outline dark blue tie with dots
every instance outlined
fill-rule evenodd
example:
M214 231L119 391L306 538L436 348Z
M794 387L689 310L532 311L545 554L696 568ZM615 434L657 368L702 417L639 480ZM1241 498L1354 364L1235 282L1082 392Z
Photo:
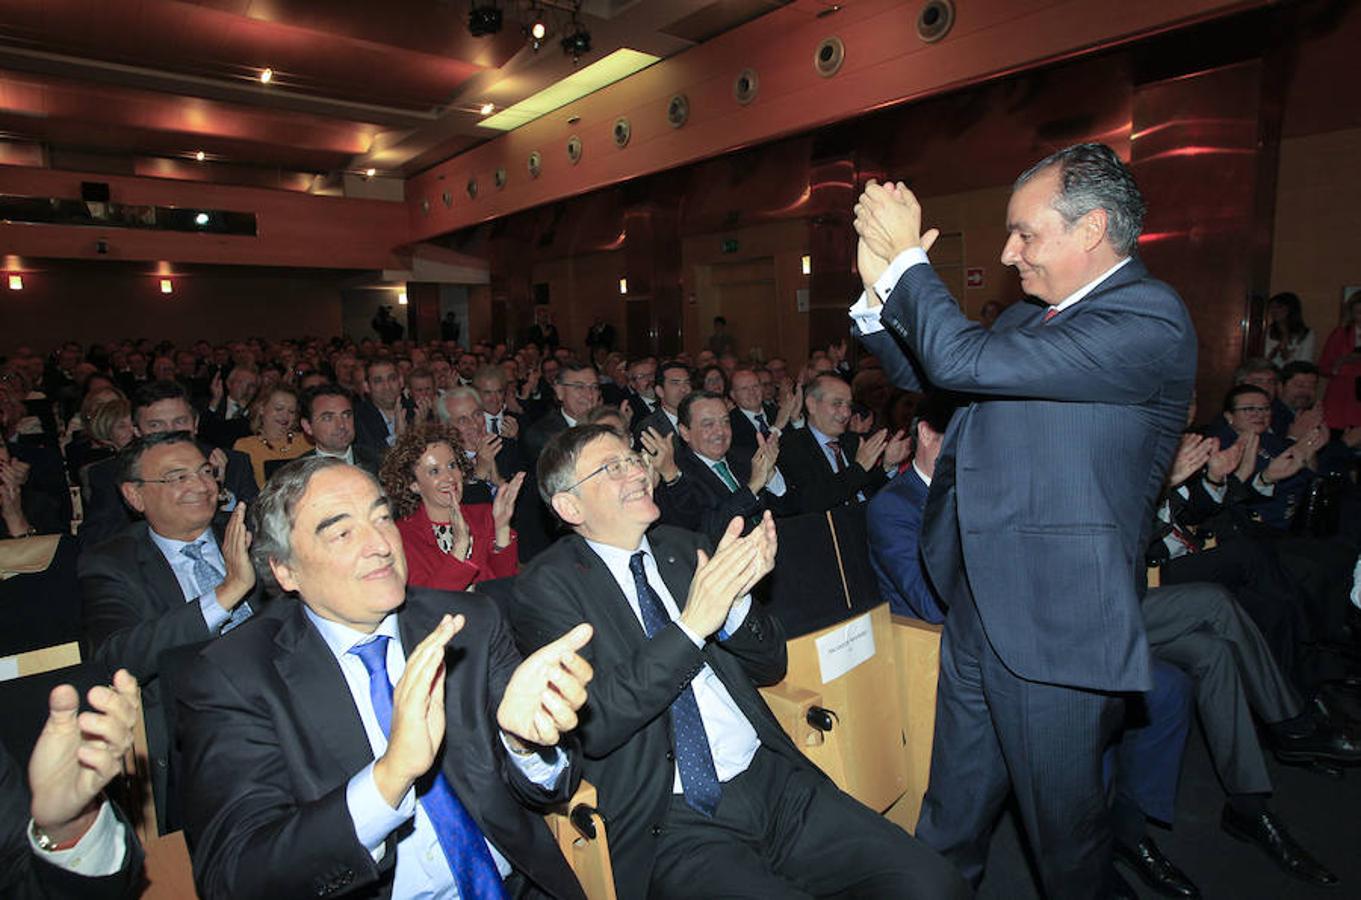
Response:
M435 829L438 841L451 869L461 900L503 900L506 896L501 878L482 832L440 772L418 799ZM390 735L393 691L386 664L388 637L381 635L370 642L353 647L349 651L361 660L370 677L369 691L376 718L384 734Z
M692 685L687 685L670 706L675 756L687 805L710 818L715 814L721 796L721 788L705 728ZM639 551L630 558L630 570L633 575L645 632L649 639L671 622L670 618L659 597L648 583L644 568L644 552Z

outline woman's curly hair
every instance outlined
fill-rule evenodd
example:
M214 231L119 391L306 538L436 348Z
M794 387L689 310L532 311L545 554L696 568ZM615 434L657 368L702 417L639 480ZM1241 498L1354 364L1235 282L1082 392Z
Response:
M450 447L466 479L472 473L472 465L455 428L447 423L436 422L414 425L397 439L396 443L385 455L379 474L379 479L387 496L394 519L402 519L412 514L421 501L419 496L409 489L416 465L429 446L444 443Z

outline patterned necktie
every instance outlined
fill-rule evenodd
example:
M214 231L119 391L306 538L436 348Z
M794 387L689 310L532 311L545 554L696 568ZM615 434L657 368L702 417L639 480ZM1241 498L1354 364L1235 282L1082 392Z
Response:
M1051 307L1044 313L1043 322L1047 323L1057 315L1059 314L1059 310L1055 307Z
M203 540L198 542L186 544L181 548L181 553L193 561L192 574L201 594L206 593L213 590L224 581L224 574L204 558L203 550Z
M192 575L201 595L217 588L225 579L225 575L204 557L204 547L208 541L204 538L197 542L185 545L180 549L183 555L193 560ZM219 627L219 633L225 634L246 621L251 616L253 611L248 602L243 600L230 612L228 619Z
M769 437L771 433L770 429L765 418L764 413L757 413L754 418L759 432L763 437Z
M489 433L493 435L499 435L499 416L491 416L489 424Z
M688 684L670 706L675 758L679 770L686 803L701 814L712 817L716 811L721 795L721 788L705 728L692 685ZM644 552L640 551L630 557L629 569L634 578L639 607L646 635L650 639L672 621L660 598L648 583L644 568Z
M827 440L826 447L831 450L835 461L835 472L838 474L846 470L846 462L841 450L841 446L839 440Z
M433 826L454 878L461 900L503 900L506 896L501 878L482 832L460 801L441 772L418 798ZM386 661L389 637L380 635L370 642L351 648L349 652L358 657L370 676L369 693L375 715L384 735L389 735L391 726L393 688L388 676Z
M712 465L712 469L724 482L732 493L739 490L739 485L728 466L724 460L720 460Z

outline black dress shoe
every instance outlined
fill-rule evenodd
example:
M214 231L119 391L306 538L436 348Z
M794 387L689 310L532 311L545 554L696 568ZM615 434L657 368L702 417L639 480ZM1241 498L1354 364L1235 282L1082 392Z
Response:
M1270 811L1264 811L1254 816L1242 815L1226 804L1221 817L1221 826L1230 836L1243 841L1256 844L1274 861L1288 873L1302 880L1321 885L1337 884L1337 877L1316 860L1288 834L1285 828Z
M1126 864L1148 886L1162 895L1177 898L1200 898L1200 892L1187 875L1183 872L1164 855L1151 837L1145 836L1136 846L1131 847L1119 842L1115 844L1116 859Z
M1306 762L1318 760L1344 764L1361 764L1361 741L1331 725L1319 722L1308 734L1293 736L1273 732L1272 747L1278 758L1284 762Z

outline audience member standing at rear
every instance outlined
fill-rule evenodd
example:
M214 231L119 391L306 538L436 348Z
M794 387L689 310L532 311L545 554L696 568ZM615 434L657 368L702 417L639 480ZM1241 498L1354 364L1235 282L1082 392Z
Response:
M975 885L981 879L990 830L1010 790L1015 792L1046 895L1065 898L1102 897L1110 885L1112 844L1100 755L1121 717L1121 693L1150 689L1150 654L1142 622L1136 578L1156 497L1185 420L1195 373L1196 341L1186 310L1173 289L1153 279L1134 254L1145 207L1131 173L1107 146L1087 143L1045 158L1018 179L1008 205L1003 262L1019 271L1023 290L1040 304L1013 304L987 330L965 318L925 257L938 232L921 233L921 208L907 187L870 185L856 207L860 271L867 292L851 311L863 338L899 387L920 388L915 364L934 387L979 395L950 425L935 469L922 531L923 558L949 610L944 631L932 774L917 835L951 859Z

